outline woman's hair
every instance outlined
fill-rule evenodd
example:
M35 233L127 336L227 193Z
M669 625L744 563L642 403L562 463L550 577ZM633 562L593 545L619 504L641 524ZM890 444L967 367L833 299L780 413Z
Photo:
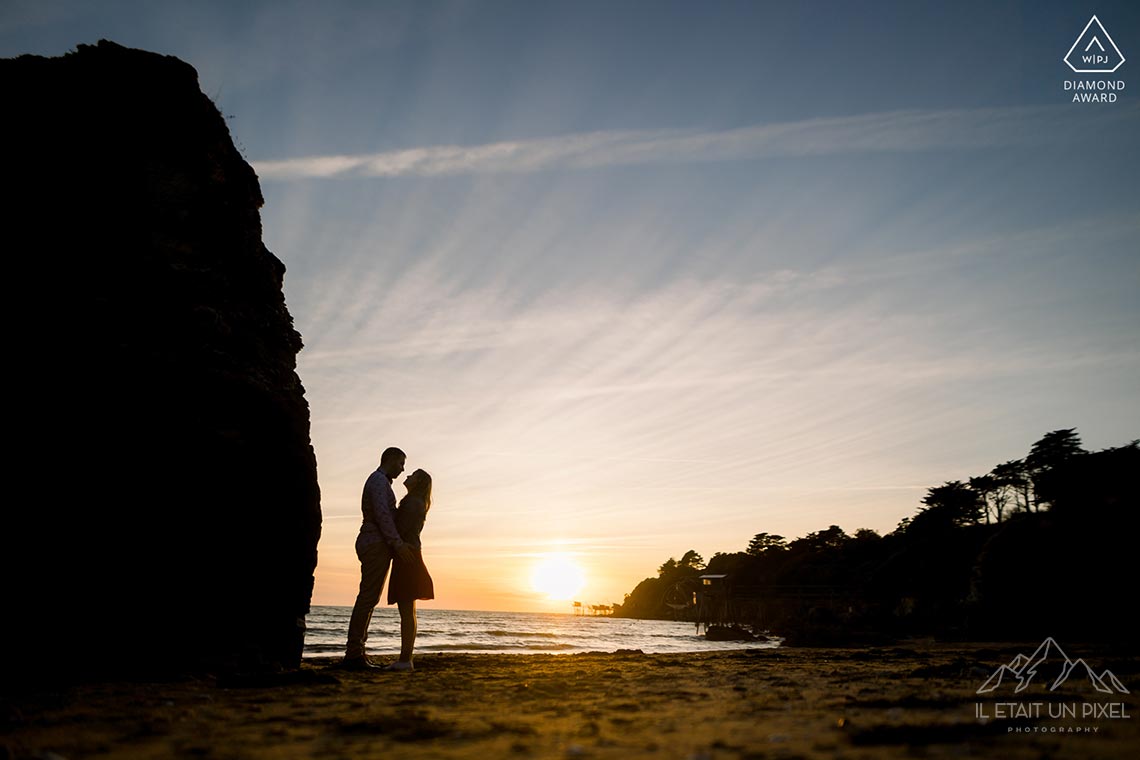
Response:
M421 469L417 469L411 475L413 487L409 488L408 496L418 496L424 501L425 507L425 514L431 507L432 478L427 472Z

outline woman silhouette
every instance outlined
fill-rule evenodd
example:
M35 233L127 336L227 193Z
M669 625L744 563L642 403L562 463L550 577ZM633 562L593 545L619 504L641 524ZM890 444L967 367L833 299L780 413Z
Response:
M415 640L417 632L416 599L429 600L434 598L433 582L423 561L420 535L431 504L432 478L420 468L407 477L404 484L408 492L397 507L395 521L400 537L413 551L411 559L394 559L388 594L388 604L398 604L401 620L401 652L398 660L387 666L386 670L403 671L414 671L412 659Z

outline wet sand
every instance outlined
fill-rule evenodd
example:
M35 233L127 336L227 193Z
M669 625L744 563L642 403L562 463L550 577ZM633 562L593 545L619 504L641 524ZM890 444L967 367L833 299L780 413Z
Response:
M333 659L307 660L299 673L254 680L197 679L160 683L99 683L4 696L4 745L8 757L75 758L502 758L823 758L1000 757L1004 760L1045 757L1132 758L1140 751L1140 658L1079 650L1094 668L1109 668L1133 694L1098 695L1086 682L1063 695L1002 693L980 698L975 692L997 666L1036 645L953 645L910 643L873 649L782 649L693 654L419 655L415 674L333 670ZM1116 704L1129 717L978 719L978 702L992 716L996 703L1018 700L1051 704L1087 701ZM1058 729L1093 729L1095 733L1058 733Z

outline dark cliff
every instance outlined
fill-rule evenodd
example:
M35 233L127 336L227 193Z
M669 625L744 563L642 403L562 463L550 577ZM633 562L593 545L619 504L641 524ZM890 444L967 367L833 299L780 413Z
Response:
M5 311L9 366L6 392L11 478L4 518L9 640L38 668L137 672L287 666L299 663L321 523L315 457L309 440L309 411L294 363L302 342L283 301L284 265L262 245L259 209L263 202L256 176L234 147L223 117L199 88L196 70L178 59L103 42L57 58L23 57L0 61L5 160L7 305Z

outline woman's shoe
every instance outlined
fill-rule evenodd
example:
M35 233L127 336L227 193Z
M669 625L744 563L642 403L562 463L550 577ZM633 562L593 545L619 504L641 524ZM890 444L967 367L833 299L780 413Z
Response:
M412 661L395 661L384 667L384 670L389 671L398 671L405 672L414 671L414 667Z

